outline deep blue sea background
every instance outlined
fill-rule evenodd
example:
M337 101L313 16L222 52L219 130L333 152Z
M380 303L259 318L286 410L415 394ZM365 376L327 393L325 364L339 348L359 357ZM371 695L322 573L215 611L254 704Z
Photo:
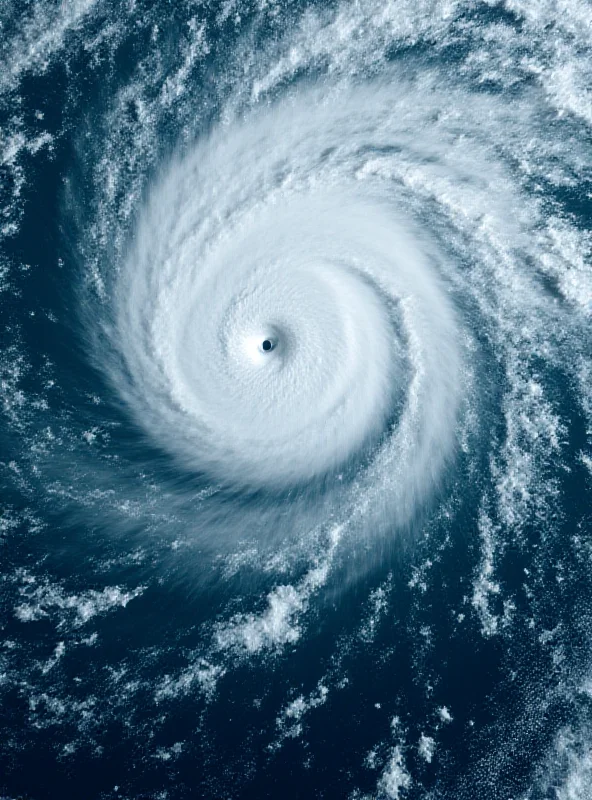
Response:
M231 546L207 543L207 529L230 509L244 508L246 541L265 535L256 514L267 503L291 504L293 498L260 492L213 492L208 475L183 471L167 451L145 434L92 355L87 319L99 310L84 288L90 262L119 257L119 244L90 237L103 190L96 167L101 158L117 158L117 147L104 149L115 114L129 181L115 187L111 201L118 227L129 237L149 187L172 153L214 130L240 78L237 49L265 52L301 21L306 3L277 6L275 15L255 6L241 7L221 23L219 5L145 1L134 3L98 3L55 43L4 85L0 98L2 145L21 132L28 144L45 132L48 143L22 145L15 159L3 158L0 176L4 222L15 226L1 241L0 362L4 418L0 426L1 571L0 584L0 796L12 800L183 798L408 798L412 800L583 800L591 796L592 694L587 693L591 659L591 471L579 454L591 451L589 423L582 409L581 391L557 363L541 362L536 371L564 425L561 453L546 464L555 492L517 528L505 526L491 503L495 564L488 609L500 625L488 636L471 601L485 552L478 531L484 492L493 479L491 453L506 437L505 372L486 331L479 331L470 304L459 312L480 343L483 362L481 422L468 450L448 463L439 488L411 522L376 545L361 537L341 556L330 580L305 608L297 639L250 658L220 654L211 691L203 648L219 620L264 608L266 594L289 579L239 564L230 574ZM429 34L391 42L383 62L455 75L476 45L470 31L502 25L519 31L525 23L510 5L472 3L457 9L449 44L435 47ZM207 28L208 51L192 65L183 84L183 98L155 117L145 150L130 158L139 117L182 61L183 49L201 24ZM64 8L58 4L6 4L1 13L2 60L9 64L14 44L37 12L41 34L51 32ZM582 232L590 228L590 171L585 165L570 187L547 187L553 201ZM327 80L322 57L275 87L267 102L295 87ZM398 745L409 779L390 791L380 779ZM529 92L524 82L510 88L492 80L466 90L495 95ZM281 710L302 695L307 709L287 715ZM438 742L432 759L418 745L423 736ZM565 303L550 277L544 291ZM307 571L303 563L289 573L292 584ZM138 189L131 203L121 188L133 184ZM112 103L129 86L129 103ZM334 4L323 3L321 10L330 17ZM132 87L141 84L142 105ZM580 783L567 782L577 769Z

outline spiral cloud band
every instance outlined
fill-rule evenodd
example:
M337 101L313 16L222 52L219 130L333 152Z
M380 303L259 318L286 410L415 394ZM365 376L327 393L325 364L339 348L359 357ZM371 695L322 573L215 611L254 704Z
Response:
M406 481L419 485L429 459L435 471L450 443L459 389L459 353L454 316L435 266L429 238L413 232L416 222L402 217L395 198L389 197L373 175L364 176L360 145L382 147L384 134L376 138L367 104L356 94L341 99L338 110L321 107L317 96L297 98L297 105L274 107L247 123L231 127L176 161L153 190L119 283L117 340L124 351L130 382L121 386L138 415L161 442L193 466L222 481L255 486L291 486L334 473L361 455L405 461ZM374 93L373 115L388 115L389 93Z
M590 13L588 0L360 0L356 3L134 0L124 4L39 1L0 7L0 289L7 320L0 343L1 477L0 697L8 732L0 736L1 797L88 796L89 773L101 798L333 797L354 800L586 800L592 796L590 498L592 483L592 195ZM47 752L42 779L28 765Z

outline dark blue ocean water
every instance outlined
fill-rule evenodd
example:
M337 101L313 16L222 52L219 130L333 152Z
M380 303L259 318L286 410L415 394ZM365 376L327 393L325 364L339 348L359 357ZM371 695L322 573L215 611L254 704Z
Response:
M592 464L591 203L590 20L585 4L510 2L330 3L40 2L4 4L0 12L0 396L0 796L11 800L233 798L408 798L414 800L585 800L592 797ZM146 207L162 198L147 251L168 243L172 222L184 213L162 189L172 160L183 165L207 138L188 197L208 197L204 210L232 240L242 205L268 209L289 186L306 201L320 183L331 187L330 214L338 218L356 187L367 173L433 243L430 265L454 314L460 368L451 390L455 413L426 414L400 469L428 488L400 491L378 463L378 449L350 451L339 472L271 487L259 480L261 432L239 456L253 461L253 481L224 480L195 449L197 464L178 456L193 434L159 413L168 391L139 390L135 356L114 308L127 290L119 275L143 268L130 257ZM378 441L388 449L405 417L405 404L390 410ZM310 457L333 444L330 436L285 449L278 472L310 445ZM427 360L408 369L438 381L452 366ZM337 115L366 101L366 129ZM207 299L197 305L196 326L217 312ZM228 417L229 431L251 401L248 394ZM441 309L432 301L426 327L440 325ZM293 108L288 124L274 105L284 101ZM244 150L223 149L233 135Z

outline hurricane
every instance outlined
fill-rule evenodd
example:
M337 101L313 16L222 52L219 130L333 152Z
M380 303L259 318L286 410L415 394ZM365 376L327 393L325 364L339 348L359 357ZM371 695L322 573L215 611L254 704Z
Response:
M592 95L592 14L584 0L422 0L397 2L124 2L38 0L27 6L8 1L0 11L0 281L1 335L0 520L0 796L4 799L314 798L365 800L581 800L592 797Z

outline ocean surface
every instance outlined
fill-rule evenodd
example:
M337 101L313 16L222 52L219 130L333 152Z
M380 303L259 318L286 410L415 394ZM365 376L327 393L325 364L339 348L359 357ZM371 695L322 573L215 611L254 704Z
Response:
M360 0L351 2L103 0L3 0L0 11L0 800L592 800L592 8L588 0Z

